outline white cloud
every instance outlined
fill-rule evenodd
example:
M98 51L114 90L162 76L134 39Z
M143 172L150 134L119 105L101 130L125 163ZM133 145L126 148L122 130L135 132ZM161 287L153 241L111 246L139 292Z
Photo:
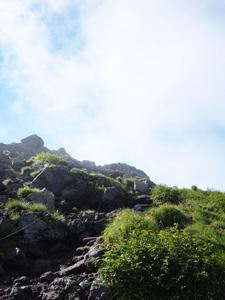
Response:
M187 1L149 1L145 0L67 1L46 1L37 5L33 0L10 1L2 0L0 4L0 40L4 54L11 58L4 63L3 74L18 95L18 100L12 104L12 109L25 117L31 129L35 129L40 135L51 136L54 146L64 146L75 158L95 160L99 164L117 161L127 162L146 171L154 181L172 185L187 186L191 184L216 187L223 189L223 182L219 179L224 175L222 169L218 167L220 159L218 139L214 150L205 148L208 139L197 136L202 132L207 132L208 122L224 126L224 84L225 66L224 50L225 46L224 31L207 12L213 1L208 1L204 7L200 1L191 6ZM58 29L62 47L53 51L51 25L51 19L55 16L70 18L71 6L75 12L76 21L68 19L68 25ZM66 30L77 24L76 30L69 35ZM71 39L70 51L65 51L67 44L62 44ZM196 129L196 137L191 136Z

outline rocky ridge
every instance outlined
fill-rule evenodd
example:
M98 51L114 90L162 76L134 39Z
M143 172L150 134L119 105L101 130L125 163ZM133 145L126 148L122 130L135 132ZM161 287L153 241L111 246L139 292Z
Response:
M70 300L110 300L114 291L103 285L98 277L97 269L93 263L94 259L102 255L102 251L99 245L101 241L101 234L107 224L121 208L128 208L140 209L151 204L149 197L149 191L155 185L144 172L126 164L118 163L101 166L96 166L94 162L86 161L79 161L71 157L63 147L58 150L50 150L44 146L44 141L35 134L21 140L21 143L14 143L7 145L0 143L0 299L17 299ZM47 153L62 157L66 162L59 165L35 161L35 156L40 153ZM46 209L34 208L36 204L45 206ZM21 193L30 189L27 194ZM21 207L21 202L26 204ZM15 200L19 201L15 206ZM10 205L14 201L14 206Z

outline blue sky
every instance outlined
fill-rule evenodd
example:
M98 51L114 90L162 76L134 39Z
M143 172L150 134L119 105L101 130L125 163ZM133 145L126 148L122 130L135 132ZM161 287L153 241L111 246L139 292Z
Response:
M187 187L194 185L204 189L209 188L225 191L225 120L224 116L225 106L225 2L221 0L170 0L81 0L50 0L40 1L28 0L0 0L0 141L4 143L19 142L22 138L35 133L43 138L47 147L51 149L57 149L63 146L75 158L81 160L88 159L100 164L119 162L127 163L145 171L154 182L166 184L170 186Z

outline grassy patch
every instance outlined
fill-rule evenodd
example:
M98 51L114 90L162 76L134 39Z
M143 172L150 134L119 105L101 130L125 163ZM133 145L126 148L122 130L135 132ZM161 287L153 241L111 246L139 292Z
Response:
M48 163L56 165L64 165L68 163L66 159L63 156L55 154L51 154L50 152L45 152L47 153L42 152L42 153L37 154L35 158L36 161L41 163L42 164Z
M25 188L22 188L18 189L17 194L19 196L23 197L27 197L29 194L34 193L41 193L41 190L37 188L23 187Z

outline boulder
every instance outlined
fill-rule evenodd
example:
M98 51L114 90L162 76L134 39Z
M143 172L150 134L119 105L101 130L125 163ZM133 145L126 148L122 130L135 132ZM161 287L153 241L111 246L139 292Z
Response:
M98 279L94 280L91 286L89 295L88 300L111 300L113 296L113 293L111 289L105 285L103 284L101 280L97 278Z
M11 219L5 216L1 216L0 219L0 236L4 235L11 232L12 228L14 227L16 223Z
M52 267L50 261L46 259L38 259L37 261L36 259L33 270L33 274L39 275L48 272L46 271L50 271Z
M142 194L144 194L149 193L149 189L145 183L144 182L135 180L134 183L134 190Z
M23 251L20 249L16 247L14 248L12 248L4 249L4 266L9 267L15 269L27 268L28 267L28 263L25 255Z
M44 146L44 142L40 137L35 134L32 135L27 137L23 139L21 139L21 143L26 145L28 147L40 148Z
M14 158L11 160L11 164L12 168L18 171L19 170L26 165L21 159L17 158Z
M96 246L92 246L88 252L88 253L84 255L84 263L87 268L87 269L91 270L93 267L94 266L93 263L96 257L97 258L98 258L102 256L103 252L103 250L98 246L100 245L94 245Z
M49 192L45 187L44 189L42 189L41 193L33 193L29 194L26 198L27 201L33 203L41 203L45 205L50 211L54 211L55 210L55 206L54 202L55 198L53 193Z
M18 227L15 227L13 231L17 231L18 230L23 229L24 233L23 237L21 241L25 242L26 243L35 243L41 239L42 238L40 233L44 230L48 228L47 224L43 221L39 219L36 215L28 213L22 215L20 221L20 223Z
M102 199L100 208L109 212L122 207L126 206L128 197L127 196L123 191L116 187L108 187L106 188L105 188Z
M42 172L38 174L35 178L32 183L33 186L41 189L45 188L55 194L56 194L62 189L64 185L68 184L72 180L72 176L70 172L64 167L45 167Z

